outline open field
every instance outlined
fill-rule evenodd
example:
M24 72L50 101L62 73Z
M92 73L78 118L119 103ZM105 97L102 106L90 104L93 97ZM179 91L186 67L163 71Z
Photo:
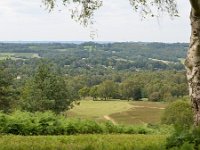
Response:
M27 149L34 150L164 150L164 148L166 136L162 135L122 135L124 134L118 135L86 135L64 136L11 136L13 135L0 136L0 150L29 150Z
M40 56L36 53L0 53L0 60L3 60L9 58L13 60L22 59L36 58L40 58Z
M185 60L185 58L179 58L178 60L183 64L184 64Z
M137 124L154 123L158 123L160 122L160 118L167 104L165 103L153 102L133 101L101 101L83 100L77 107L77 104L74 108L67 112L67 116L70 117L84 118L89 119L93 119L98 121L102 121L109 120L115 124Z
M164 63L166 64L175 63L173 62L162 60L150 58L147 59L151 60Z

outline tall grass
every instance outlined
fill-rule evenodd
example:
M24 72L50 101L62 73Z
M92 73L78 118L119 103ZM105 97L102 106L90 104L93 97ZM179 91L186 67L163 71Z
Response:
M11 135L7 136L1 136L0 139L0 150L29 150L27 149L36 150L164 150L165 148L165 142L166 136L152 135L127 135L123 134L111 135L94 135L88 134L90 135L82 135L60 136L15 136Z

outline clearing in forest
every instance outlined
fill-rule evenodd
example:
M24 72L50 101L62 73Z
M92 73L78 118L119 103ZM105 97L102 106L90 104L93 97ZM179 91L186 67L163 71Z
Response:
M67 116L70 117L74 117L86 119L93 119L97 121L110 121L114 124L135 124L154 123L158 123L160 122L160 118L167 104L165 103L157 102L153 102L133 101L116 100L114 101L98 101L86 100L82 100L80 104L81 105L77 105L72 109L67 112Z

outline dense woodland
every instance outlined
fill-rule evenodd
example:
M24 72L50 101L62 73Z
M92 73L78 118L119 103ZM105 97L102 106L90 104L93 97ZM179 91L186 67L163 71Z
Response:
M9 112L15 109L20 109L33 112L40 111L51 110L58 113L73 107L72 102L82 99L89 96L96 100L109 100L113 99L130 100L168 101L172 101L178 97L182 97L188 94L187 86L184 68L182 62L189 44L181 43L170 44L160 43L144 43L140 42L134 43L130 42L124 43L104 43L102 44L89 42L80 44L58 43L0 43L0 51L1 67L0 71L1 81L0 107L5 112Z
M188 44L182 44L178 43L174 44L154 43L115 43L101 44L89 42L90 43L76 44L55 43L27 44L12 44L0 43L0 52L5 53L34 53L38 54L38 57L49 59L60 67L66 69L62 69L63 72L68 74L85 73L101 74L101 72L109 71L110 70L122 71L130 70L128 71L149 70L164 70L168 69L183 70L184 68L180 61L181 58L185 58L187 47L188 49ZM34 63L31 61L29 60L25 63ZM26 56L19 57L26 59Z

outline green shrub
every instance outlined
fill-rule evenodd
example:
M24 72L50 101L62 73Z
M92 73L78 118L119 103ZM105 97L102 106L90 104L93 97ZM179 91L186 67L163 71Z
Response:
M146 126L134 126L114 125L114 124L110 122L102 123L98 123L94 121L90 120L72 119L68 119L61 115L56 115L55 113L48 111L43 113L41 112L32 113L26 112L17 111L13 113L9 115L8 115L1 113L0 114L0 133L3 134L29 135L62 135L83 134L97 134L114 133L135 134L145 134L152 133L154 129L151 129Z
M4 131L6 129L4 129L7 123L7 115L1 112L0 113L0 133Z
M150 94L148 98L150 100L148 101L152 101L156 102L161 100L161 94L158 92L154 92Z
M162 120L162 123L167 124L171 124L175 125L176 128L190 128L190 127L193 123L193 114L191 106L188 102L182 101L178 100L180 101L176 101L169 104L164 113L161 120Z
M175 128L174 132L168 139L167 137L166 147L167 149L176 150L198 150L198 148L200 145L200 128L195 127L191 126L193 125L193 114L192 109L189 103L185 101L180 101L180 100L170 104L166 109L164 114L162 118L162 123L169 124L173 124Z
M189 149L194 150L192 149L197 150L200 148L200 127L195 127L195 128L188 130L175 130L175 132L168 138L167 139L166 148L168 149L172 148L175 149L175 148L183 150L191 150Z

